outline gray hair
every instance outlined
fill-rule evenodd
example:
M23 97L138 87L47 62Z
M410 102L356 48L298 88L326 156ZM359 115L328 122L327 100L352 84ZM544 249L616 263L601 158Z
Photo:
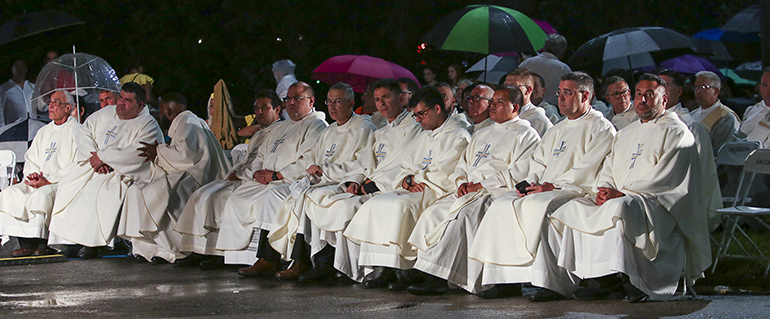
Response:
M545 52L549 52L555 55L557 58L562 59L567 49L567 41L562 35L556 34L552 34L547 36L543 49Z
M566 74L560 77L560 81L571 81L575 82L579 90L590 92L591 96L595 95L594 94L594 82L593 78L589 75L583 72L579 71L575 71Z
M344 96L346 100L354 100L354 92L351 86L347 84L342 82L339 82L335 84L328 90L344 90L345 92Z
M65 101L66 103L72 105L74 108L75 104L75 100L73 95L69 92L65 90L58 91L64 93L65 97Z
M296 65L291 60L287 59L283 60L280 60L274 63L273 62L272 69L273 71L277 71L281 73L285 76L286 75L294 74L294 72Z
M721 89L721 80L718 75L713 72L709 71L701 71L695 74L696 80L700 78L705 78L709 80L709 85L718 89Z

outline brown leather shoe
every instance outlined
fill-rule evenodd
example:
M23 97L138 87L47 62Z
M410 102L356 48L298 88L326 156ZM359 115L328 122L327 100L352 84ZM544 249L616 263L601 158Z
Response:
M33 256L43 256L54 255L58 253L58 251L49 247L48 247L44 249L39 249L34 251Z
M294 262L291 267L283 271L276 273L276 277L282 280L297 280L299 276L311 270L312 268L311 266L303 264L304 263Z
M238 270L238 274L244 276L261 276L270 274L278 270L280 264L267 261L261 258L251 266L246 268L242 268Z
M12 251L12 256L15 257L24 257L33 255L35 251L35 249L30 248L28 249L21 249Z

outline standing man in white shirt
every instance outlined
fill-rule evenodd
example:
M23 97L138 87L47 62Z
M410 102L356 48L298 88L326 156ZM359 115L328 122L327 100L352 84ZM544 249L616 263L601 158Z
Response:
M42 110L33 110L31 104L31 97L34 85L25 79L28 70L26 64L23 60L20 59L13 62L11 69L12 78L0 86L0 122L0 126L12 123L21 118L25 118L28 116L33 118L37 118L38 111L44 113L47 109L47 105L44 105Z

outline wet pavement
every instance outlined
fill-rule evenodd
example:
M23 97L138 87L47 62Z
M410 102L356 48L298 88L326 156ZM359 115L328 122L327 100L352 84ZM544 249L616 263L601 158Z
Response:
M202 270L196 267L180 267L172 265L155 265L119 257L90 260L72 260L61 263L0 267L0 318L28 317L32 318L135 317L143 318L160 317L259 317L282 318L315 317L420 318L513 317L539 318L566 317L608 318L619 317L638 317L642 318L680 316L698 318L758 318L770 316L770 296L704 296L694 300L632 304L622 301L580 301L570 300L545 303L532 303L524 297L487 300L456 290L442 296L419 297L403 292L393 292L381 289L369 289L357 284L345 283L303 284L282 281L272 278L241 278L233 267L217 270Z

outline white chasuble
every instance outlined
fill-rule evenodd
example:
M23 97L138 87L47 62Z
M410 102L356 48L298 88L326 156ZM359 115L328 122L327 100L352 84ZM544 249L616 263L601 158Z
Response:
M157 123L146 107L134 119L122 120L115 114L116 106L107 106L92 114L81 127L76 139L79 165L58 185L50 226L51 233L64 240L87 246L104 246L110 243L116 233L117 223L126 189L135 182L148 182L151 178L150 163L144 161L145 157L140 157L138 149L144 143L162 143L163 135ZM113 170L106 174L97 174L89 164L90 152L95 152L102 161Z
M666 112L647 123L636 122L618 133L597 182L597 187L608 187L622 192L625 196L612 199L598 207L592 196L573 200L556 210L551 217L553 227L563 235L559 265L581 278L593 278L620 272L627 274L632 284L654 299L669 300L676 290L679 278L684 273L689 281L700 278L703 272L711 263L711 256L707 218L703 211L707 203L703 201L698 156L693 135L676 114Z
M172 262L180 256L181 235L173 230L184 206L190 196L197 188L210 182L225 177L230 165L219 143L204 121L188 110L180 113L171 124L168 133L170 141L157 147L157 157L151 166L152 180L148 182L137 182L128 188L117 235L130 239L135 244L132 252L149 260L156 255ZM152 251L142 251L148 245Z
M77 147L74 136L79 133L80 124L73 117L69 117L65 123L58 125L52 122L44 126L38 131L25 155L24 176L34 173L42 173L51 184L36 189L23 183L19 183L6 188L0 194L0 234L21 237L48 238L48 226L47 221L52 210L57 186L72 168L76 166Z

